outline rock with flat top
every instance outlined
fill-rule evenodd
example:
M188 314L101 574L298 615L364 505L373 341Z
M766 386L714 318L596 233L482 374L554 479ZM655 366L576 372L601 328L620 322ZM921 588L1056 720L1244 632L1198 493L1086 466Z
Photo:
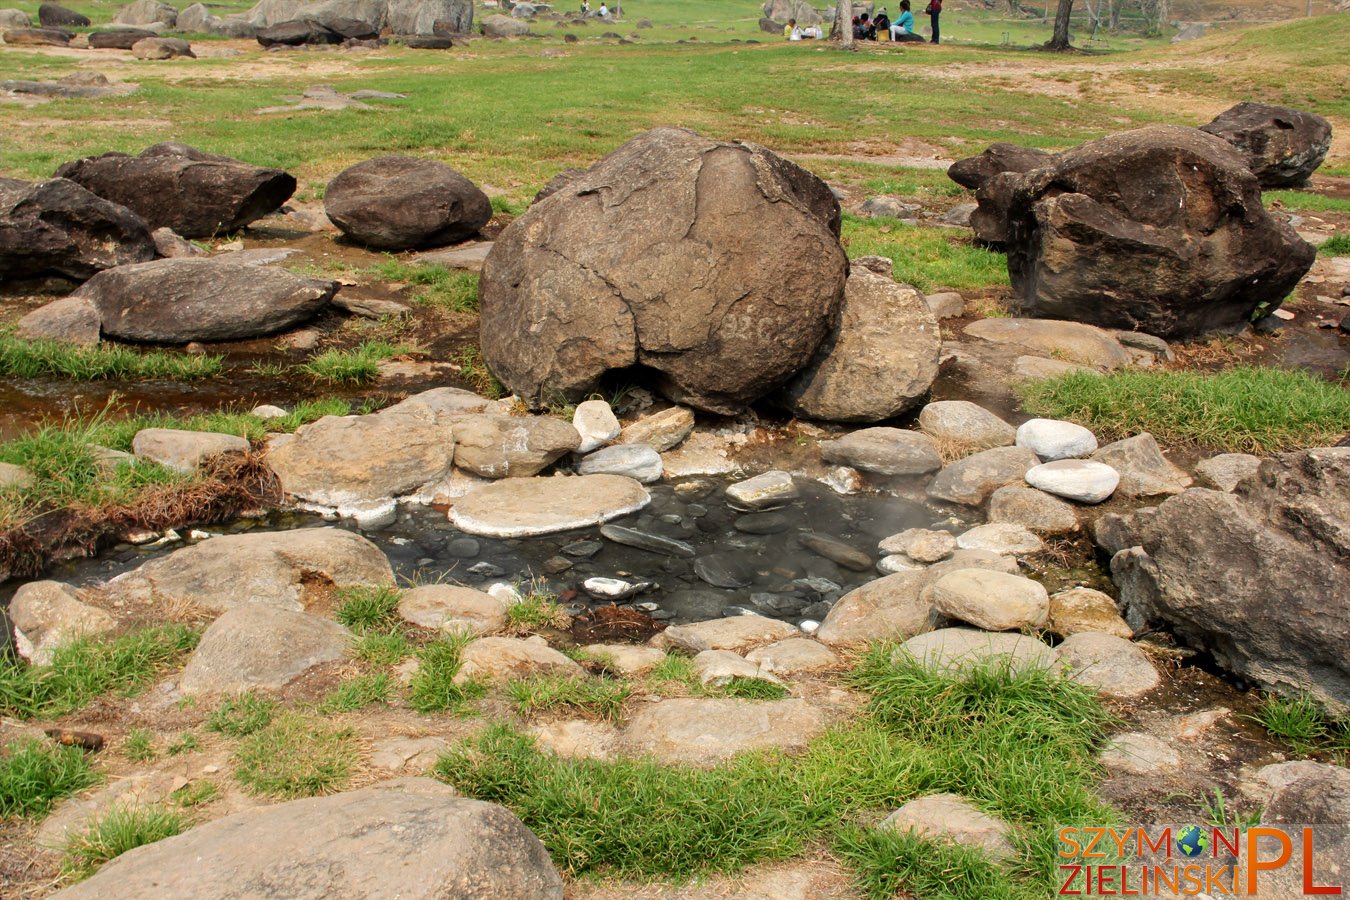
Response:
M761 680L776 683L780 681L774 674L765 670L759 665L729 650L707 650L696 654L693 660L693 669L703 685L719 687L724 686L737 679Z
M110 897L201 897L236 900L270 894L294 900L322 900L339 897L398 897L410 900L445 898L563 900L563 883L541 842L505 807L461 797L454 788L429 778L401 778L338 794L248 809L198 826L179 835L134 849L105 864L94 877L58 893L67 900L105 900Z
M764 671L779 675L793 675L830 669L841 665L841 659L833 650L818 641L802 637L794 637L754 649L745 654L745 659L758 666Z
M660 454L651 447L638 444L622 444L602 448L588 455L575 467L578 475L606 474L626 476L645 484L659 481L663 473L663 465Z
M1141 696L1157 687L1162 679L1143 649L1127 639L1111 634L1084 631L1069 636L1058 646L1059 660L1067 666L1067 676L1074 681L1093 687L1104 696L1114 699L1131 699Z
M1080 526L1077 513L1070 504L1046 492L1025 486L1013 484L1001 487L990 496L987 513L989 523L1007 523L1019 525L1037 533L1051 535L1075 532Z
M1038 553L1045 549L1045 543L1023 525L1009 523L991 523L970 529L957 537L958 548L972 550L982 550L1008 556L1023 556Z
M936 443L927 435L903 429L887 427L874 427L859 430L834 440L822 441L820 447L822 460L827 463L844 465L860 470L884 475L905 476L925 475L941 468L942 460Z
M1025 474L1027 484L1053 495L1084 504L1095 504L1104 501L1114 493L1120 481L1120 475L1113 467L1098 461L1070 459L1041 464L1029 469Z
M654 645L681 649L694 654L709 650L726 650L742 652L799 634L795 627L785 622L760 616L750 615L711 620L684 625L671 626L651 640Z
M1244 480L1256 474L1260 467L1261 462L1260 458L1250 454L1230 453L1213 456L1196 464L1195 473L1203 486L1227 492L1231 492Z
M749 700L677 698L647 705L632 718L622 734L621 747L631 756L649 755L661 763L712 767L745 751L778 750L789 753L804 750L811 740L824 731L826 723L820 711L803 700L753 701Z
M190 658L179 680L179 689L185 694L236 694L259 689L270 690L280 689L318 665L343 660L349 653L351 635L346 629L331 620L262 604L253 603L236 607L224 613L207 629Z
M223 454L248 452L250 448L249 442L243 437L212 432L189 431L161 428L147 428L137 432L133 439L132 448L136 456L159 464L180 472L193 472L209 459Z
M695 417L692 411L684 407L675 406L660 412L644 417L622 429L619 439L619 443L632 443L649 445L659 452L666 452L677 447L687 439L695 426Z
M450 513L450 521L457 528L468 533L487 537L512 538L535 536L597 525L641 509L650 502L650 495L640 483L630 478L613 475L589 475L566 477L511 478L472 489L455 503Z
M486 478L528 477L534 475L580 445L581 437L570 423L548 417L477 415L463 417L455 425L455 463L458 468Z
M1133 632L1120 615L1114 600L1107 594L1090 588L1078 587L1052 594L1049 599L1049 626L1051 631L1063 637L1067 637L1081 633L1103 633L1127 640L1133 637Z
M1174 775L1181 771L1184 759L1177 750L1157 737L1141 732L1127 732L1115 736L1098 756L1099 761L1105 768L1114 773L1147 777Z
M400 617L415 625L455 634L486 635L504 628L508 620L507 607L500 599L484 592L465 587L447 584L430 584L416 587L404 592L397 607Z
M659 664L665 659L666 653L659 648L626 644L593 644L584 646L581 650L591 658L602 661L609 667L621 674L630 676L642 674Z
M14 628L15 647L20 655L34 665L50 664L55 649L81 636L93 636L108 632L117 624L114 618L104 610L81 602L78 592L68 584L52 581L35 581L20 586L11 599L7 611Z
M1048 620L1049 604L1047 591L1038 582L1020 576L982 569L963 569L946 574L931 585L928 595L936 612L990 631L1004 631L1042 628Z
M727 487L725 492L728 500L734 507L747 510L761 510L783 505L799 495L798 489L789 473L777 469L733 484Z
M96 308L87 299L76 297L65 297L44 305L26 314L18 321L15 331L16 335L27 340L49 340L86 346L99 344L101 328L101 316Z
M915 660L925 668L946 675L954 675L980 666L1009 667L1013 672L1036 669L1045 670L1053 667L1057 657L1056 651L1035 638L1008 632L988 632L964 628L945 628L916 636L906 641L896 653Z
M478 680L500 683L537 674L572 676L580 677L585 673L577 663L551 647L542 637L534 636L524 639L505 637L483 637L472 642L462 651L462 667L454 677L455 683Z
M964 328L967 335L995 343L1022 347L1066 361L1089 367L1113 370L1129 366L1130 358L1118 341L1109 331L1079 322L1045 319L991 318L974 322Z
M996 861L1008 860L1015 855L1011 828L1008 824L981 811L967 800L957 795L944 793L924 796L909 802L892 813L881 824L879 828L912 834L923 839L949 842L971 848Z

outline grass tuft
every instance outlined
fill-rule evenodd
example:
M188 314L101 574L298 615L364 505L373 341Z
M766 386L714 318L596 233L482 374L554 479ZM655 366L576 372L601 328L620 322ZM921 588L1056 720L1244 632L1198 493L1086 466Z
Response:
M513 681L508 684L507 692L522 716L531 716L537 712L563 709L610 721L618 720L624 704L632 693L631 686L619 681L595 677L565 677L537 675Z
M71 838L66 845L64 871L76 881L90 877L103 864L133 849L182 833L189 826L186 818L176 810L168 808L118 806L98 820L85 831Z
M1219 451L1267 453L1332 444L1350 429L1350 392L1306 372L1260 367L1240 367L1213 374L1184 371L1162 372L1119 372L1107 375L1072 373L1054 378L1025 382L1018 387L1025 410L1033 415L1069 419L1111 439L1148 430L1163 444L1196 446Z
M1319 254L1325 256L1350 256L1350 233L1336 233L1321 245L1318 249Z
M141 351L120 345L104 344L85 346L43 339L33 340L22 339L6 331L0 331L0 376L24 378L54 377L79 381L118 379L168 379L184 381L210 377L221 373L223 357L216 355L177 353L157 350Z
M460 684L454 681L462 666L462 650L472 639L467 636L454 635L433 641L417 649L418 669L411 679L409 702L415 711L426 713L449 710L459 712L469 702L486 694L486 687L472 679Z
M360 749L356 733L352 728L329 723L320 718L308 717L292 711L284 711L276 716L270 724L244 738L235 750L236 778L251 794L289 799L321 795L343 789L349 782L359 761Z
M101 778L91 767L83 750L77 747L31 741L10 743L0 755L0 820L16 817L40 818L46 815L58 800L98 783Z
M932 900L1038 900L1045 895L1011 881L999 867L978 851L956 844L923 840L908 833L851 827L843 830L835 843L836 852L855 870L857 886L872 900L890 900L900 894Z
M388 632L396 626L398 621L397 608L402 595L396 587L384 585L359 585L341 589L338 593L337 621L346 626L359 636L374 632Z
M354 651L357 658L364 662L378 666L390 666L398 664L413 651L407 639L401 632L380 633L369 632L360 636L354 644Z
M754 700L780 700L789 696L789 691L784 685L763 679L736 676L730 679L730 681L716 689L718 694L725 697Z
M1260 724L1271 734L1285 741L1297 755L1306 756L1325 750L1337 750L1350 753L1350 720L1338 720L1331 718L1314 698L1306 694L1291 697L1271 694L1267 696L1252 719Z
M566 628L571 619L558 603L555 595L548 591L536 588L527 593L522 600L509 606L507 610L508 621L510 629L518 633L529 633L545 628Z
M380 363L409 351L407 347L377 340L362 342L354 348L328 350L313 357L299 368L302 372L318 381L329 384L365 384L378 378Z
M248 693L226 699L212 712L207 722L207 729L232 737L244 737L252 734L269 725L277 711L278 705L275 700L258 694Z
M136 728L129 731L123 743L123 752L130 759L134 761L148 761L155 758L157 754L153 745L153 737L150 731L144 728Z
M327 695L317 708L319 712L326 715L354 712L374 704L388 705L392 687L390 676L386 673L376 673L348 679Z
M153 679L196 647L200 634L185 625L174 624L147 628L122 635L112 640L90 637L80 638L56 649L51 665L28 666L14 660L0 660L0 713L25 718L54 718L79 710L96 697L115 691L126 697L138 693Z
M405 282L415 287L412 300L420 305L462 313L473 313L478 311L478 294L479 276L475 273L449 269L439 264L408 264L390 257L369 271L386 281Z

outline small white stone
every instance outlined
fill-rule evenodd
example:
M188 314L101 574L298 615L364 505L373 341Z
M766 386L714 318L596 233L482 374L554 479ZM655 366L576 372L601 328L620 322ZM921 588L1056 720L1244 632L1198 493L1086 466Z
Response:
M572 424L581 436L581 443L576 451L583 454L590 453L614 441L620 435L621 427L609 404L602 400L589 400L578 404L574 413Z
M255 407L250 413L259 418L268 420L286 417L289 413L283 408L274 405L266 404Z
M1027 421L1017 428L1015 445L1032 450L1043 461L1049 461L1087 456L1098 448L1098 441L1090 430L1074 423L1056 420L1038 418Z
M798 624L798 628L804 633L809 634L815 633L819 628L821 624L819 621L807 619L808 620L803 620Z
M1074 459L1066 459L1045 463L1031 468L1025 475L1026 482L1032 486L1051 494L1081 503L1094 504L1104 501L1114 492L1120 481L1120 474L1112 467L1100 462Z
M726 487L726 496L733 505L753 509L762 509L780 505L798 497L798 490L790 474L780 470L773 470Z
M514 585L498 582L487 587L486 593L498 599L509 606L519 603L524 601L524 597Z

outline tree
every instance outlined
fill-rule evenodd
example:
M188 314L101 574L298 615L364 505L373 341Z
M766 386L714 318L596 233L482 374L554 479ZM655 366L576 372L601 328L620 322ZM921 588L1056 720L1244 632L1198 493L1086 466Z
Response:
M1071 16L1074 0L1059 0L1056 14L1052 39L1044 45L1047 50L1066 51L1071 49L1069 33Z
M854 46L854 38L852 24L852 0L837 0L834 26L840 40L841 49L852 50Z

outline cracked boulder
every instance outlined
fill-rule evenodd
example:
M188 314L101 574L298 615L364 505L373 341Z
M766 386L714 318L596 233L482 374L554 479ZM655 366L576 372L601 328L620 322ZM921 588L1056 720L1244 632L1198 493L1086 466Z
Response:
M136 157L114 152L66 163L57 170L57 176L71 179L102 198L124 205L142 217L152 229L167 227L186 239L229 233L276 211L293 193L297 184L294 177L279 169L258 167L224 156L206 153L181 143L160 143L149 147Z
M656 373L658 388L670 399L711 413L732 414L778 388L809 362L835 324L849 266L839 239L840 208L825 183L759 145L711 140L686 129L658 128L636 137L535 205L503 231L484 265L480 290L482 350L489 367L512 391L534 407L561 398L583 400L606 372L641 366Z
M1308 693L1337 713L1350 709L1350 663L1345 652L1350 632L1350 448L1324 448L1285 454L1263 461L1257 474L1241 482L1231 493L1194 488L1125 518L1120 550L1112 557L1111 568L1128 624L1138 630L1161 621L1192 646L1208 651L1221 666L1264 687L1294 694Z
M1262 205L1260 186L1241 155L1228 142L1196 129L1153 125L1091 141L1059 155L1052 164L1021 175L1012 190L1008 226L1008 266L1017 306L1036 317L1070 320L1175 339L1243 329L1259 307L1277 308L1312 265L1316 251L1287 225L1272 218Z

